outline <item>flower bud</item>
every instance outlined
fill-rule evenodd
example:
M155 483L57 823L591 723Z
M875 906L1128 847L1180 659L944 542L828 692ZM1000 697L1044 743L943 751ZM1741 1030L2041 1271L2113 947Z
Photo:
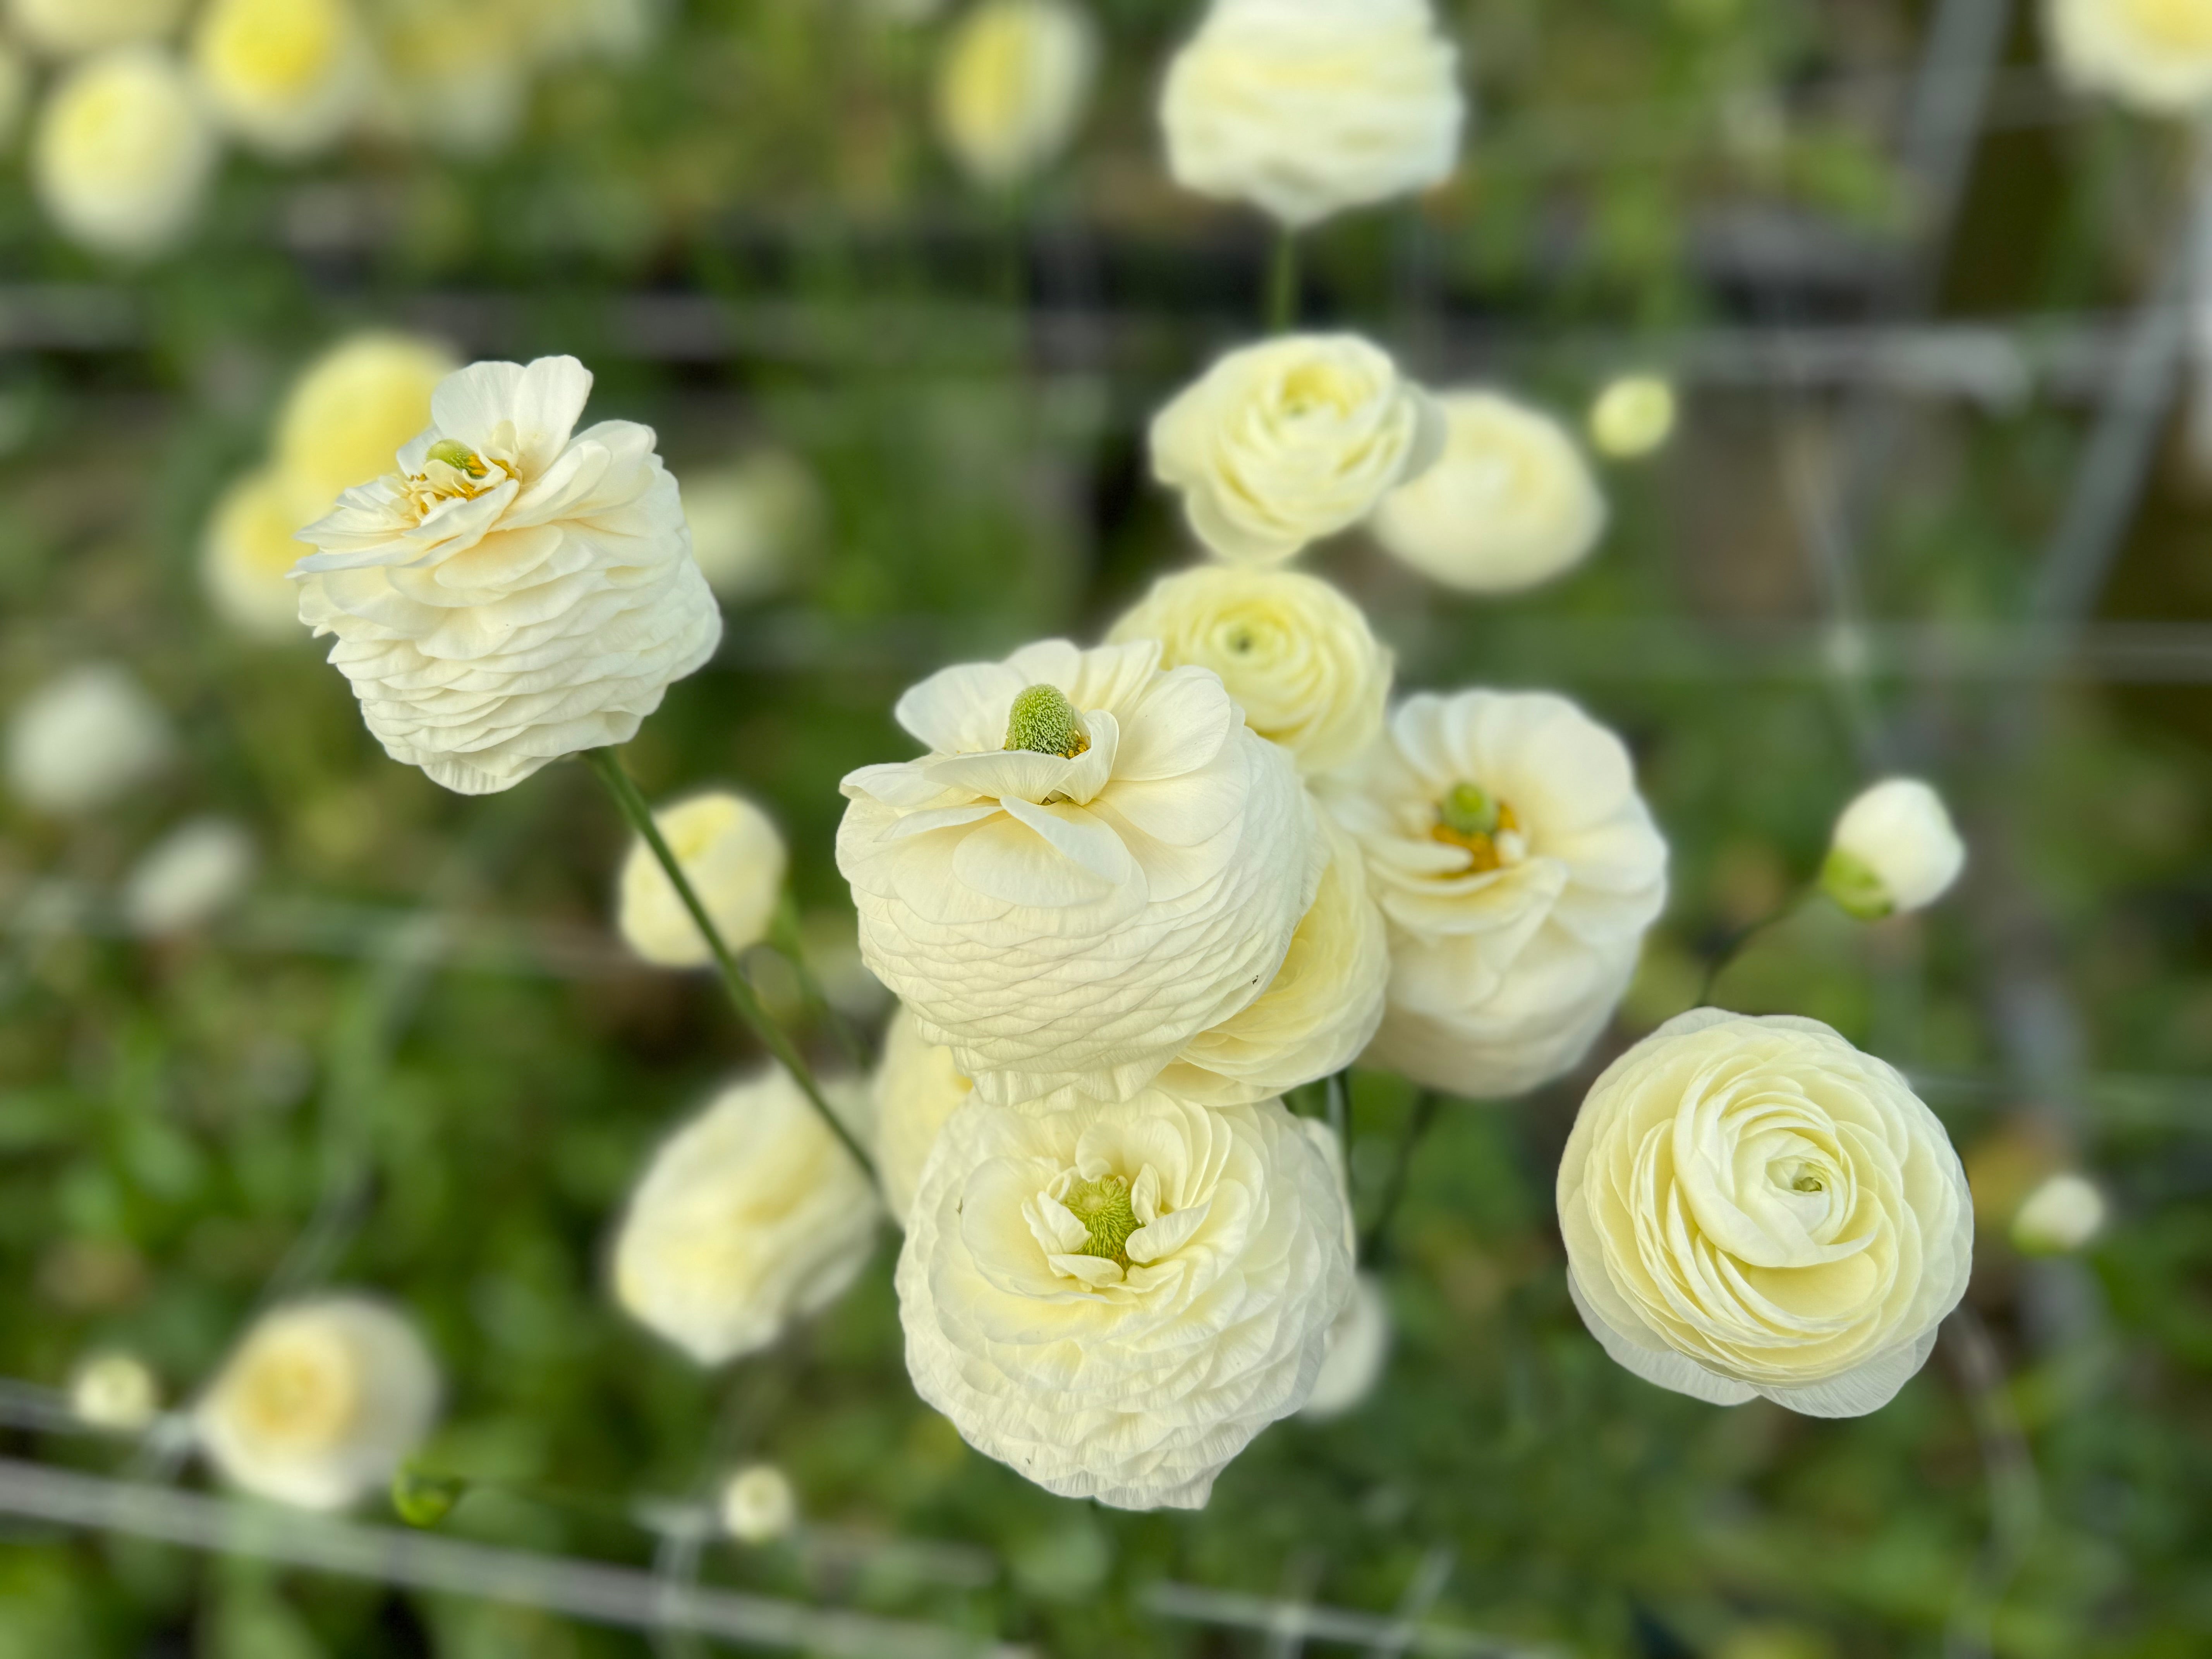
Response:
M102 663L82 665L58 675L35 691L15 713L7 732L7 776L9 788L24 805L58 817L104 808L157 771L169 758L173 742L167 717L136 679L119 666Z
M133 931L149 937L186 933L208 923L238 900L252 880L257 854L252 838L244 827L232 820L210 817L189 821L162 839L138 862L127 878L122 894L122 914Z
M389 1492L394 1511L407 1526L425 1529L439 1526L466 1493L469 1483L459 1478L429 1474L410 1461L402 1465L393 1477Z
M91 1427L121 1433L138 1433L150 1425L160 1413L161 1387L150 1369L136 1356L118 1352L88 1357L72 1374L69 1386L70 1407L78 1419Z
M720 1514L723 1528L731 1537L746 1545L761 1546L788 1535L798 1521L796 1493L783 1471L773 1464L757 1463L739 1469L732 1475L722 1489Z
M2022 1201L2010 1227L2013 1242L2023 1253L2033 1255L2069 1254L2085 1248L2102 1232L2107 1218L2107 1202L2098 1186L2078 1173L2065 1171L2049 1176Z
M1363 1272L1355 1278L1353 1292L1329 1329L1327 1350L1311 1395L1299 1414L1310 1422L1328 1421L1352 1411L1370 1395L1383 1375L1392 1337L1392 1323L1388 1302L1377 1276Z
M1822 889L1845 912L1864 921L1923 908L1948 891L1964 866L1966 853L1940 796L1929 784L1910 778L1893 778L1874 785L1854 799L1839 817L1820 880Z
M1657 450L1670 438L1677 418L1677 397L1669 382L1653 374L1633 374L1615 379L1602 388L1590 408L1588 422L1592 441L1601 453L1614 459L1631 459Z

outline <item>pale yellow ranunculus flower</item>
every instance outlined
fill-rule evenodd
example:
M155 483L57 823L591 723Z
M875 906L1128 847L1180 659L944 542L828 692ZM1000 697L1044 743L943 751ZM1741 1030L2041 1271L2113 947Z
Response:
M939 130L946 145L973 179L988 186L1007 186L1021 182L1048 165L1065 149L1080 120L1095 72L1097 56L1097 30L1087 13L1069 0L982 0L962 21L947 42L937 71L936 108Z
M88 60L68 74L49 94L39 116L31 155L32 181L46 211L67 236L96 252L132 260L155 257L181 240L197 218L218 152L214 134L188 80L165 51L127 46Z
M297 589L288 574L306 549L295 537L302 522L283 475L275 468L261 468L236 480L216 501L203 533L199 569L203 591L217 616L240 633L268 640L307 637L298 618Z
M219 120L246 142L273 155L293 159L313 154L333 143L354 120L369 89L372 59L349 0L212 0L198 18L192 34L192 64L199 83Z
M33 49L52 56L72 56L128 45L158 40L174 29L186 10L190 0L9 0L8 20L15 33Z
M295 531L329 511L343 492L392 471L398 451L431 424L431 399L439 384L459 367L443 346L422 337L373 330L348 337L311 363L296 380L279 414L272 446L274 464L290 499Z
M933 1044L921 1035L912 1014L902 1006L894 1012L884 1038L883 1053L871 1084L875 1111L876 1139L873 1150L887 1204L895 1221L904 1227L923 1168L945 1123L973 1092L973 1082L961 1072L950 1049Z
M2062 79L2078 88L2106 94L2131 107L2152 115L2182 115L2203 111L2212 100L2212 0L2048 0L2047 21L2056 66Z
M379 0L372 17L372 35L380 69L368 124L374 131L465 157L483 157L505 149L521 126L531 85L532 35L526 6L512 0Z
M655 812L655 823L728 949L741 951L767 937L781 896L788 858L781 837L764 812L750 800L726 790L701 793ZM621 872L618 926L628 945L647 962L667 967L705 966L713 960L710 947L650 848L641 837L635 840Z

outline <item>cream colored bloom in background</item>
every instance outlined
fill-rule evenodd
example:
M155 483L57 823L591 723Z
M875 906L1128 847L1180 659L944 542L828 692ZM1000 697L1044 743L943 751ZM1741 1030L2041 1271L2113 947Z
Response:
M90 1356L72 1372L68 1387L70 1409L79 1420L94 1428L115 1433L137 1434L151 1426L161 1413L161 1388L157 1378L143 1360L129 1353L108 1352Z
M1389 921L1392 969L1388 1008L1368 1060L1455 1095L1481 1098L1521 1094L1571 1069L1602 1029L1633 974L1643 935L1665 903L1667 848L1636 788L1630 757L1618 738L1559 696L1476 690L1407 698L1361 767L1328 781L1325 800L1365 852L1369 884Z
M307 638L298 617L298 591L289 574L303 550L295 537L303 522L293 510L294 494L279 470L265 466L236 479L216 500L203 532L199 569L202 590L216 615L238 632L263 641Z
M2077 1173L2064 1170L2047 1177L2026 1197L2014 1215L2009 1231L2015 1247L2032 1255L2066 1254L2081 1249L2102 1234L2108 1215L2107 1201L2096 1184Z
M1330 1328L1324 1360L1312 1393L1299 1415L1310 1421L1326 1421L1344 1415L1365 1401L1380 1382L1387 1363L1393 1332L1391 1316L1380 1278L1363 1272L1355 1278L1354 1292Z
M1401 374L1388 355L1356 335L1292 335L1231 351L1160 411L1150 428L1154 476L1183 494L1186 514L1200 539L1218 556L1239 563L1279 563L1308 544L1359 523L1388 492L1419 476L1441 453L1445 434L1442 416L1427 394Z
M1086 107L1100 53L1097 28L1089 14L1071 0L981 0L960 21L945 43L938 67L935 97L937 130L947 148L976 184L1001 188L1023 183L1056 161L1072 139Z
M123 920L135 932L149 937L181 933L205 925L241 898L251 884L258 858L251 832L235 821L214 816L190 820L162 838L134 866L121 890Z
M341 1293L279 1306L258 1320L194 1410L196 1435L213 1465L228 1480L252 1493L306 1509L339 1509L386 1484L403 1460L427 1437L437 1413L440 1388L434 1363L410 1322L380 1301Z
M616 420L574 435L592 378L573 357L530 364L478 363L448 378L433 396L433 426L399 452L399 471L345 492L334 512L301 533L318 550L301 560L301 621L336 639L330 659L351 680L368 726L391 755L460 793L506 790L564 754L629 741L673 682L703 665L720 637L720 614L691 556L677 483L660 464L651 428Z
M1255 1000L1276 973L1318 884L1324 845L1288 757L1246 727L1217 676L1197 667L1161 672L1155 641L1082 650L1057 640L1025 647L1004 662L950 667L906 693L896 708L898 721L931 751L915 761L865 768L848 776L836 854L854 895L865 961L910 1007L928 1041L951 1048L981 1097L1000 1104L1063 1097L1122 1099L1150 1081L1189 1039Z
M894 1012L885 1035L882 1055L872 1081L876 1129L873 1152L888 1207L897 1224L905 1227L922 1172L944 1124L973 1092L972 1080L960 1072L951 1051L924 1039L911 1013L902 1006Z
M526 8L510 0L380 0L374 15L372 33L378 69L367 121L371 130L462 157L481 159L506 149L521 127L531 88L531 31Z
M50 55L70 56L161 39L174 30L185 12L190 0L9 0L8 19L15 32L33 48Z
M295 160L329 147L353 123L370 88L374 60L349 0L210 0L194 25L191 60L199 85L219 120L240 137L272 156Z
M730 1086L659 1147L629 1200L613 1249L612 1275L617 1298L630 1315L702 1364L717 1364L772 1345L791 1321L824 1308L846 1289L869 1258L880 1210L869 1181L787 1074L778 1066ZM865 1094L854 1086L832 1084L829 1095L848 1122L861 1127Z
M760 1546L788 1535L798 1522L797 1498L787 1475L774 1464L757 1463L737 1470L723 1486L719 1515L725 1532L741 1543Z
M54 815L73 815L104 807L156 774L169 760L174 743L169 722L161 708L128 672L112 664L94 663L67 669L36 690L15 711L7 727L7 773L9 789L22 804Z
M1165 577L1112 628L1109 641L1158 640L1167 667L1194 665L1217 672L1255 732L1289 750L1303 773L1330 771L1362 752L1379 731L1392 680L1392 656L1376 639L1359 608L1329 584L1302 573L1209 565Z
M2046 29L2059 78L2076 89L2105 94L2135 109L2153 115L2184 115L2202 110L2212 99L2212 6L2203 0L2046 0Z
M197 219L218 154L215 134L187 78L170 56L157 48L126 46L92 58L70 71L45 100L33 137L30 171L41 204L65 234L95 252L126 258L150 258L179 243Z
M1632 459L1659 449L1672 434L1678 415L1676 392L1666 380L1649 374L1618 377L1603 386L1591 404L1587 421L1592 441L1601 454L1617 459Z
M1127 1509L1202 1507L1218 1474L1262 1428L1304 1404L1321 1368L1328 1330L1351 1291L1350 1218L1335 1166L1308 1128L1274 1102L1212 1110L1151 1089L1122 1103L1036 1115L971 1102L949 1121L923 1175L896 1276L909 1372L922 1399L948 1417L969 1443L1051 1492Z
M392 470L398 452L433 422L432 401L438 386L461 367L442 344L421 336L369 330L347 337L312 362L292 385L278 416L272 443L272 459L290 495L301 526L327 514L345 490L378 479Z
M1376 539L1395 556L1441 584L1468 592L1498 593L1517 592L1557 576L1582 562L1597 544L1607 525L1607 505L1585 459L1565 428L1549 416L1494 392L1464 391L1438 395L1447 434L1443 455L1419 477L1382 498L1370 523Z
M1457 164L1466 109L1454 46L1439 34L1428 0L1215 0L1202 25L1170 65L1160 109L1170 170L1177 183L1204 196L1251 203L1292 228L1304 228L1340 211L1426 189L1449 179Z
M696 560L710 586L724 601L742 603L759 599L787 583L801 558L823 534L829 512L819 483L801 459L785 450L769 448L757 451L732 465L688 475L683 493Z
M655 812L655 822L726 945L734 955L768 937L781 894L788 860L782 837L767 815L751 801L728 791L702 793ZM625 940L640 957L658 965L678 968L704 966L714 961L711 948L642 836L635 838L620 875L618 925Z
M1917 779L1891 778L1874 785L1851 801L1838 818L1820 880L1824 889L1844 910L1864 920L1917 910L1934 902L1955 882L1966 862L1966 851L1940 795L1929 785Z
M1704 1007L1672 1019L1607 1067L1585 1098L1562 1159L1556 1192L1572 1292L1584 1322L1613 1358L1646 1380L1716 1404L1737 1404L1760 1395L1795 1411L1821 1417L1857 1416L1883 1406L1927 1359L1941 1322L1964 1294L1971 1267L1972 1220L1966 1177L1942 1126L1892 1067L1858 1051L1822 1023L1792 1016L1752 1018Z

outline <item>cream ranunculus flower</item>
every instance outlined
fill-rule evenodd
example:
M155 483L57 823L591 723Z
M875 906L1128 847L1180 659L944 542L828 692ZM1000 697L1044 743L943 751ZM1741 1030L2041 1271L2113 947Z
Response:
M434 1362L410 1322L381 1303L356 1295L331 1295L276 1308L252 1326L193 1413L198 1439L214 1465L229 1481L254 1494L307 1509L340 1509L385 1484L429 1431L438 1409L439 1382Z
M1431 397L1401 374L1388 355L1356 335L1292 335L1232 351L1160 411L1151 427L1150 445L1155 477L1183 494L1186 514L1200 538L1218 556L1238 563L1275 563L1362 520L1389 492L1422 473L1443 451L1444 423Z
M1447 586L1478 592L1511 592L1540 583L1578 564L1598 542L1607 522L1607 506L1583 454L1563 427L1551 416L1493 392L1464 391L1438 396L1448 432L1442 457L1421 476L1383 498L1370 525L1381 545L1404 562Z
M203 533L199 570L203 591L216 615L240 633L262 640L305 639L298 615L298 591L289 574L302 550L295 537L303 521L292 507L295 495L282 471L264 467L238 478L216 499Z
M2065 1170L2045 1178L2022 1200L2013 1218L2009 1231L2015 1247L2028 1254L2066 1254L2086 1248L2103 1231L2108 1215L2108 1204L2100 1187L2079 1173Z
M695 796L655 812L655 822L726 944L732 952L742 951L768 937L782 891L788 859L781 836L767 814L750 800L725 790ZM619 927L628 945L645 960L666 968L707 966L714 958L709 946L647 844L635 838L620 877Z
M1477 691L1411 696L1395 713L1381 741L1358 769L1328 781L1327 803L1362 843L1370 884L1389 921L1392 969L1388 1010L1369 1058L1430 1086L1468 1097L1520 1094L1571 1069L1602 1029L1632 975L1644 933L1664 905L1667 848L1636 788L1629 754L1617 738L1559 696Z
M167 763L175 747L172 729L161 708L128 672L112 664L92 663L64 671L37 689L11 715L7 732L7 780L9 789L22 803L41 811L63 816L88 812L106 806L155 775Z
M244 825L223 817L204 817L188 821L160 840L135 866L125 880L120 897L124 920L135 933L155 938L186 933L207 924L240 900L251 884L258 859L254 839Z
M96 1429L119 1434L138 1434L151 1427L161 1415L161 1395L160 1382L144 1361L128 1352L111 1352L90 1356L72 1370L68 1388L70 1409L79 1420Z
M872 1081L876 1132L873 1151L888 1208L902 1228L907 1223L922 1171L945 1123L973 1092L973 1081L961 1072L951 1050L927 1041L909 1011L901 1006L895 1012L885 1035L883 1053Z
M1304 773L1333 770L1363 751L1379 731L1392 679L1392 654L1377 641L1358 607L1326 582L1301 573L1218 565L1202 567L1163 578L1140 603L1115 623L1109 638L1115 642L1146 638L1160 641L1164 666L1197 665L1218 673L1254 731L1289 750Z
M720 637L720 614L691 556L677 484L659 460L651 428L617 420L573 434L592 378L573 357L532 363L478 363L448 378L433 397L433 424L398 454L398 471L346 492L332 513L301 533L318 550L301 561L301 621L337 640L329 659L351 680L368 726L391 755L461 793L506 790L566 753L629 741L673 682L703 665Z
M1651 374L1632 374L1615 378L1602 387L1591 404L1586 420L1592 442L1601 454L1617 459L1633 459L1656 451L1672 436L1678 417L1678 398L1673 385L1665 378Z
M618 1301L634 1317L703 1364L717 1364L774 1344L790 1321L824 1308L848 1286L870 1256L880 1209L866 1176L781 1066L732 1085L660 1146L629 1200L613 1250L612 1279ZM827 1093L847 1122L859 1124L866 1104L862 1090L832 1082Z
M506 148L522 125L531 85L531 27L526 9L511 0L380 0L374 16L374 41L379 68L368 121L370 129L471 159L486 157Z
M241 138L267 154L289 160L309 155L331 145L353 121L370 89L373 61L349 0L211 0L194 27L191 62L199 84L220 121Z
M293 384L278 416L273 443L274 460L298 516L296 529L327 514L344 490L375 480L391 469L394 455L433 421L432 399L439 386L460 367L443 345L422 337L371 330L350 336L313 361Z
M1821 877L1822 888L1849 914L1868 920L1926 908L1948 890L1963 869L1967 854L1939 793L1923 781L1893 777L1874 785L1852 800L1839 817Z
M1200 668L1162 672L1152 641L1085 650L1057 640L1025 647L1003 663L951 667L908 691L897 706L898 721L931 751L917 760L861 769L847 777L837 861L853 888L866 964L909 1006L927 1040L951 1048L983 1098L998 1103L1125 1098L1152 1079L1189 1039L1255 1000L1278 971L1318 883L1325 846L1287 755L1247 728L1217 676Z
M2204 0L2047 0L2047 27L2059 76L2075 88L2106 94L2136 109L2153 115L2179 115L2200 111L2212 100L2212 6Z
M68 56L161 39L176 27L190 0L9 0L9 21L25 41L37 50L52 55Z
M1341 211L1425 189L1448 179L1456 167L1466 109L1453 46L1439 34L1428 0L1216 0L1201 26L1170 66L1160 110L1171 173L1182 186L1211 198L1249 201L1295 229Z
M102 54L73 69L49 94L40 112L33 140L30 172L41 203L65 234L96 252L126 258L150 258L180 241L197 217L218 153L214 133L188 79L165 51L127 46Z
M1557 1195L1572 1292L1583 1320L1613 1358L1646 1380L1716 1404L1737 1404L1759 1395L1808 1416L1858 1416L1884 1405L1927 1359L1940 1322L1964 1294L1971 1266L1972 1215L1965 1176L1942 1126L1893 1068L1858 1051L1824 1024L1793 1016L1753 1018L1701 1007L1673 1019L1609 1066L1586 1097L1561 1162Z
M684 497L696 559L711 587L723 600L740 603L759 599L784 584L822 534L829 514L820 485L802 460L787 451L762 448L730 465L687 475Z
M1066 149L1081 119L1099 56L1097 28L1087 13L1069 0L981 0L951 33L939 62L935 91L938 131L963 168L980 185L1000 188L1018 185L1045 168Z
M1356 1277L1353 1294L1331 1328L1323 1363L1312 1394L1299 1414L1309 1421L1327 1421L1352 1412L1369 1397L1381 1380L1389 1355L1393 1330L1388 1301L1379 1277L1364 1271Z
M753 1547L766 1544L789 1534L797 1523L799 1513L796 1494L787 1476L775 1464L756 1463L737 1470L723 1486L718 1515L725 1532L738 1541Z
M1052 1492L1127 1509L1202 1507L1218 1474L1264 1426L1303 1406L1321 1367L1328 1329L1351 1291L1350 1217L1335 1165L1307 1125L1272 1101L1214 1110L1149 1089L1124 1103L1036 1115L971 1101L947 1123L922 1177L896 1275L909 1371L922 1399L948 1417L969 1443Z

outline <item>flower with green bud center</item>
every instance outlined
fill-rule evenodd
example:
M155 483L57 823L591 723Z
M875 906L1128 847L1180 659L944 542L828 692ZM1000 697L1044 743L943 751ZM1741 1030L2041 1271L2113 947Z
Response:
M1845 913L1860 921L1875 921L1889 915L1896 908L1895 898L1881 876L1860 857L1838 847L1830 850L1822 869L1819 886Z
M1434 840L1463 849L1472 855L1468 872L1485 872L1499 869L1504 861L1495 838L1507 831L1517 832L1520 826L1510 805L1470 781L1456 782L1436 805L1436 823L1431 833Z
M1074 1182L1061 1202L1085 1227L1088 1235L1087 1248L1082 1253L1112 1260L1126 1270L1130 1265L1126 1249L1127 1239L1141 1225L1133 1212L1130 1183L1121 1176L1109 1175L1094 1181Z
M1045 754L1071 759L1087 752L1091 745L1071 702L1063 692L1053 685L1042 684L1030 686L1013 699L1003 749Z
M457 439L445 439L432 446L425 459L443 463L472 480L480 480L488 476L489 469L481 457Z

